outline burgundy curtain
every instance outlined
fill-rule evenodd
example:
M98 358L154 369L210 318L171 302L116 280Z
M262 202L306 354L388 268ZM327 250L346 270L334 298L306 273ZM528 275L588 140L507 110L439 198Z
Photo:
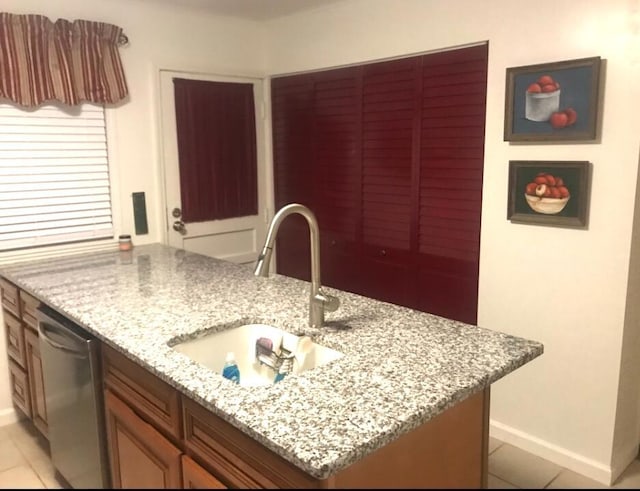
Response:
M182 216L186 223L254 215L258 213L257 192L257 167L255 110L252 84L219 82L173 78L178 142Z
M119 41L122 35L122 29L114 25L83 20L69 21L59 18L55 23L42 15L23 15L0 13L0 98L4 98L26 107L35 107L49 100L56 100L68 105L76 105L84 101L102 104L113 104L122 100L129 94L118 50Z

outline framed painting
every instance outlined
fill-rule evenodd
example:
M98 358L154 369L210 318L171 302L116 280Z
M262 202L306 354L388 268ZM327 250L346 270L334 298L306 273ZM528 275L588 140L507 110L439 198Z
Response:
M588 206L590 163L585 161L509 161L508 210L507 217L511 222L561 226L581 228L586 227Z
M508 68L506 74L506 91L504 137L504 141L563 141L592 140L596 139L598 120L598 97L601 57L592 57L567 61Z

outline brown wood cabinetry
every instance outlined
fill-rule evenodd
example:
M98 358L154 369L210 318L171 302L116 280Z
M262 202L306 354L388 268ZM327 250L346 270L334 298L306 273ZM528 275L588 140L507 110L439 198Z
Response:
M30 394L27 374L24 369L11 360L9 360L9 366L10 388L14 405L22 411L27 417L31 418L31 407Z
M29 382L32 421L42 434L46 437L48 433L47 414L42 363L40 353L39 337L36 331L29 328L25 328L25 348L27 371Z
M13 361L24 369L26 364L24 330L20 322L13 314L6 310L4 310L3 315L5 330L5 335L7 347L7 354Z
M183 397L184 433L185 446L188 454L196 457L233 488L294 488L299 489L320 487L321 482L278 456L253 439L190 399Z
M131 407L146 421L152 424L164 435L175 443L180 441L182 433L180 400L179 393L171 386L120 353L103 344L102 353L102 362L105 386Z
M431 420L328 478L323 480L316 479L268 449L258 442L164 382L151 373L103 343L103 364L107 428L113 485L117 488L145 488L182 487L191 489L256 488L425 488L486 488L489 404L489 389L475 394Z
M176 447L154 428L139 417L133 410L107 389L105 393L105 410L108 444L112 473L112 483L115 488L125 489L132 488L151 488L155 489L178 488L182 487L181 460L181 450Z
M18 288L14 285L2 278L0 278L0 291L2 307L7 311L11 313L16 317L20 318L20 313L18 292Z
M187 455L182 455L183 487L185 489L227 489L227 487L203 468Z
M14 405L30 418L37 429L46 437L48 433L47 414L43 376L40 354L37 317L36 312L40 301L3 278L0 278L0 292L3 314L3 320L9 360L10 384Z

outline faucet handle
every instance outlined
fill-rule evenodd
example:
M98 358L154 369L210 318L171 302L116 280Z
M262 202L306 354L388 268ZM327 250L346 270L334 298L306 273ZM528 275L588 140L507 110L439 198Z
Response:
M334 296L325 293L320 290L315 296L315 300L321 303L325 311L333 312L337 310L340 306L340 302L338 298Z

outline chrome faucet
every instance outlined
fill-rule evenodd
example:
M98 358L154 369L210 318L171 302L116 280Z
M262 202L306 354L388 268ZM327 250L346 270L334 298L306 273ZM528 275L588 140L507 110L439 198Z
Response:
M304 205L293 203L283 207L276 213L271 221L264 246L257 260L254 272L256 276L268 277L274 241L281 223L288 216L295 213L302 215L308 222L310 234L311 269L311 284L309 314L309 326L314 327L322 327L324 323L324 311L334 312L339 306L339 298L323 293L321 289L320 272L320 261L319 228L316 218L312 211Z

